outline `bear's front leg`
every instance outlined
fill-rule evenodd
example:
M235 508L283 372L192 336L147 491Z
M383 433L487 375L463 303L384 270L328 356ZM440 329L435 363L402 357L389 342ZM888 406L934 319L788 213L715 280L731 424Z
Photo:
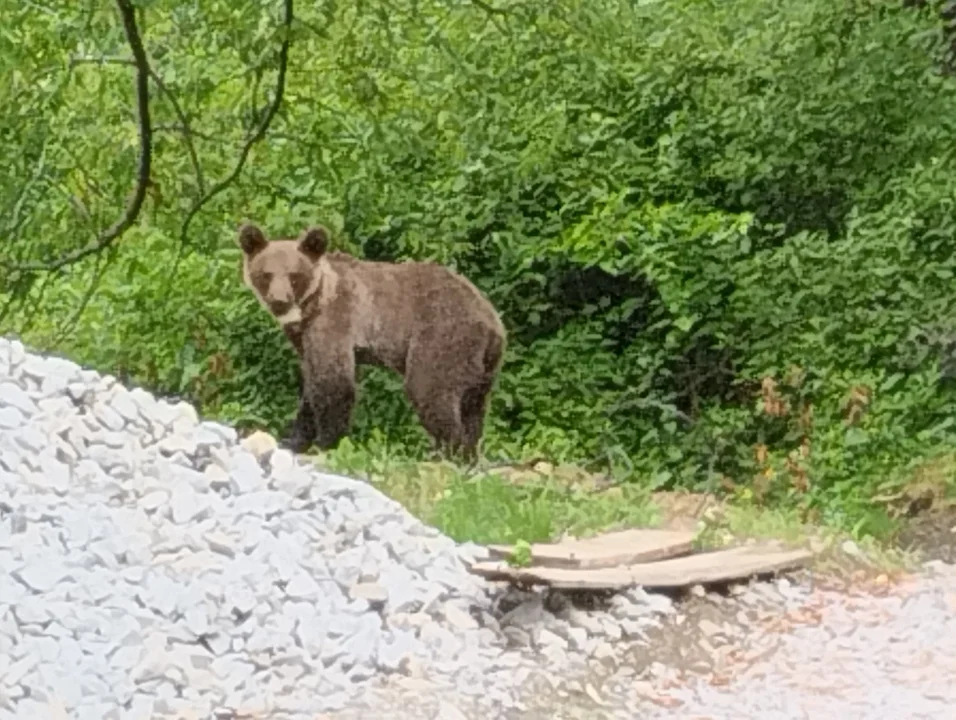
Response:
M283 325L282 329L300 360L297 376L298 384L298 407L296 416L283 435L278 445L295 453L304 453L312 443L316 434L315 422L310 403L305 400L302 363L303 341L303 335L301 323L297 322Z
M298 405L296 416L287 428L279 441L279 446L294 453L304 453L314 440L316 432L314 417L310 405L305 398L301 358L297 374Z
M309 448L316 436L317 432L312 408L302 392L300 392L297 414L282 440L278 442L280 446L294 453L303 453Z
M355 400L354 380L341 376L333 378L327 377L311 385L307 382L307 394L305 399L311 407L315 430L315 444L322 450L332 449L342 437L348 434L351 422L351 413Z
M310 407L315 430L314 434L315 444L321 449L326 450L335 446L341 438L349 432L352 412L356 398L354 353L350 345L343 343L321 343L323 336L320 332L309 332L305 337L302 368L304 387L304 400Z

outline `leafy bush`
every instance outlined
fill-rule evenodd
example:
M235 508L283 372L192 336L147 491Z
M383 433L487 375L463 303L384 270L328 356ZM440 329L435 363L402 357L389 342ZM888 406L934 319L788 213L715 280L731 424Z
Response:
M558 0L547 4L414 2L297 4L282 108L233 182L197 207L212 185L230 177L243 144L263 117L276 85L281 2L183 4L154 0L138 11L146 49L163 84L152 83L151 110L155 129L152 183L139 223L110 250L53 273L6 273L0 330L159 390L196 399L207 414L277 431L294 411L296 365L279 332L240 285L235 230L241 219L256 219L275 236L319 220L333 226L340 246L366 258L439 260L469 275L499 307L511 336L504 372L493 402L485 443L490 456L538 455L607 465L657 486L735 486L760 499L799 502L846 524L875 530L881 521L869 501L884 482L905 481L910 463L953 443L954 234L956 85L940 71L945 46L935 9L885 1L751 0L729 3ZM42 13L2 0L10 30L0 36L0 136L10 159L0 169L5 260L42 260L83 244L117 215L134 177L137 137L130 66L110 61L128 52L114 11L98 4L53 2ZM393 451L419 455L428 444L393 377L365 372L353 438L362 443L378 431Z

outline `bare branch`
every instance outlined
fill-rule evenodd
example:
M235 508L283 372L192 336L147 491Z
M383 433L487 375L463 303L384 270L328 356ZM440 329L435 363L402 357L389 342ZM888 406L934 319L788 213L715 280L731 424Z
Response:
M491 15L507 16L509 14L507 10L500 8L498 8L483 0L471 0L474 5Z
M136 184L133 195L121 217L87 246L49 262L36 262L10 266L14 270L25 272L53 271L76 262L88 256L102 251L124 234L136 222L145 198L150 180L152 153L152 135L149 111L149 85L150 69L135 17L135 11L131 0L116 0L136 68L136 90L139 125L140 150Z
M167 98L180 123L183 137L196 177L198 189L201 195L206 192L204 177L193 140L193 132L190 124L182 108L179 104L175 96L161 78L155 71L151 71L151 76L159 89Z
M483 0L471 0L472 4L479 8L486 14L487 20L493 24L502 34L510 34L508 28L502 24L499 18L507 18L510 14L508 10L498 8Z
M151 66L149 73L151 78L159 89L169 101L174 113L180 124L174 128L182 134L195 173L197 184L200 194L205 194L205 181L193 140L194 137L203 137L202 135L194 131L175 95L166 84L161 75ZM100 56L98 57L72 57L70 63L71 68L81 64L121 64L135 66L135 59L118 56ZM154 132L162 128L159 126L153 126Z
M72 71L76 66L87 64L94 64L99 65L116 64L127 65L135 67L136 63L135 59L122 56L71 56L67 70Z
M58 329L54 341L56 345L63 341L68 335L74 331L81 316L86 310L102 279L109 264L105 259L109 254L100 254L95 260L96 266L87 288L72 314Z
M202 132L191 127L185 127L178 123L161 124L163 123L154 125L154 133L161 133L168 132L180 134L184 134L188 132L192 137L201 139L210 142L223 143L224 139L220 136L216 136L210 133Z
M214 185L201 197L190 208L181 227L180 238L181 248L187 244L189 226L194 218L207 203L224 190L239 176L243 169L252 147L263 139L280 107L284 94L291 37L291 26L294 18L293 7L293 0L284 0L284 35L278 56L278 69L275 92L272 100L260 122L253 132L247 139L240 152L238 160L230 173Z
M48 137L45 137L33 172L28 180L21 185L20 191L10 207L3 212L4 216L12 213L12 219L6 229L8 233L13 234L18 233L25 219L22 215L23 206L27 199L27 195L33 188L39 180L45 168Z

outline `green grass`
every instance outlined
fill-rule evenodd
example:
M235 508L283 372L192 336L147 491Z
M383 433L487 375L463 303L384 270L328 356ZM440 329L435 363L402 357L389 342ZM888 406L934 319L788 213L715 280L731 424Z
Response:
M482 544L549 541L565 533L586 536L609 528L651 526L659 520L649 493L638 484L623 484L596 491L554 473L534 473L518 482L491 471L472 474L448 462L416 462L363 452L344 442L334 453L315 457L315 462L333 470L363 477L385 494L400 503L414 515L459 542L471 541Z
M518 545L552 541L565 534L581 537L612 529L667 526L695 530L695 544L702 549L714 549L748 539L778 540L790 545L809 547L818 555L817 569L835 575L848 576L863 569L869 573L891 573L912 564L912 558L869 537L853 538L844 531L828 525L807 523L796 509L758 506L752 503L716 499L690 493L652 493L638 482L613 483L575 468L540 463L535 470L494 470L472 473L449 462L417 462L353 446L346 440L332 453L310 456L318 466L364 479L403 506L415 516L459 542ZM843 544L851 538L862 554L851 558L843 550Z
M608 528L647 526L654 524L657 518L648 494L636 486L624 487L597 493L564 487L552 480L516 485L499 476L486 474L467 479L460 476L452 480L426 519L455 540L488 544L493 543L538 542L547 541L566 532L575 536L585 536Z

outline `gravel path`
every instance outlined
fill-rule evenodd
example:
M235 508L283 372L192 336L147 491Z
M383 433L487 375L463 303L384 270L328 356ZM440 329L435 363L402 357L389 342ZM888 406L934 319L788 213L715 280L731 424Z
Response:
M232 428L200 420L187 403L170 404L60 359L29 354L17 341L0 341L0 718L122 720L162 718L269 719L368 718L460 720L594 718L800 718L828 713L838 718L941 718L955 702L956 574L950 566L874 597L814 589L810 577L737 587L726 597L701 591L685 602L635 589L595 606L576 605L560 594L518 592L483 582L467 573L462 560L480 553L475 546L458 546L364 483L317 471L284 451L241 444Z
M852 593L830 590L811 590L809 584L783 586L783 612L757 612L757 623L741 622L726 635L715 631L710 640L723 661L716 670L682 683L663 676L643 687L647 696L656 696L657 703L670 710L644 711L643 717L732 718L839 718L843 720L880 720L884 718L949 718L956 703L956 688L951 681L956 672L956 568L939 563L924 576L911 578L899 585ZM747 599L731 604L749 606Z

